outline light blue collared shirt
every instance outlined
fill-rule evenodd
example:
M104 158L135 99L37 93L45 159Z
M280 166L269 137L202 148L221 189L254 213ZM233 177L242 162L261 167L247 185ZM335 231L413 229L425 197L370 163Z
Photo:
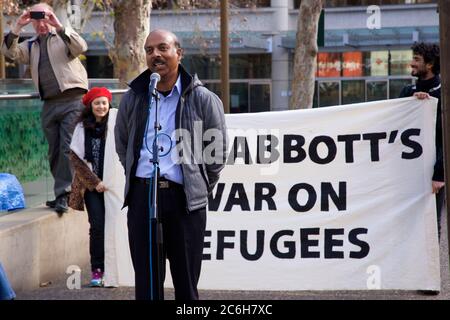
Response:
M161 128L159 132L170 136L170 141L167 136L158 136L158 144L164 148L160 155L165 154L172 148L171 152L164 156L160 156L159 162L160 172L160 176L177 183L183 184L183 179L181 166L173 162L176 142L175 139L175 119L177 106L181 95L181 81L179 75L176 83L169 95L165 97L160 94L160 100L158 104L158 115ZM153 152L152 148L154 136L154 129L156 100L154 100L151 105L147 132L144 134L144 138L136 171L136 177L149 178L153 175L152 153L148 149Z

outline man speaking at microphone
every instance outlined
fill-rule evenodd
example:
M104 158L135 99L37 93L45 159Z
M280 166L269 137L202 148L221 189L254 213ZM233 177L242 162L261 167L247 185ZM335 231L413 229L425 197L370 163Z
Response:
M115 130L116 149L126 174L125 198L124 206L128 206L128 226L130 249L135 271L136 300L150 300L150 268L149 213L150 179L153 171L152 156L152 147L155 140L154 133L155 114L154 109L157 104L159 123L161 127L157 139L162 148L159 165L160 171L158 199L158 208L162 223L163 256L169 259L176 300L198 300L197 284L200 276L206 219L206 208L209 194L217 183L226 158L226 130L222 103L216 95L204 87L197 77L189 74L180 63L182 56L182 48L175 34L166 30L154 30L148 35L145 45L147 69L129 84L130 89L124 96L120 104ZM153 98L149 109L150 75L156 72L161 76L156 88L160 98L158 104ZM204 139L203 135L206 131L213 132L214 139ZM207 147L216 151L210 156L204 151ZM170 151L169 155L163 156Z

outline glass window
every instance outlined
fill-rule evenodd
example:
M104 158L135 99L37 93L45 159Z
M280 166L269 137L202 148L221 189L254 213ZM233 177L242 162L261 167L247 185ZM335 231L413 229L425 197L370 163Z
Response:
M239 83L230 83L230 113L238 113L259 112L270 111L271 99L270 84L250 84L247 82L243 82ZM211 83L206 82L205 85L208 89L212 91L221 97L221 90L220 83Z
M383 100L387 99L387 81L368 81L367 84L367 101L372 101Z
M250 84L250 108L251 112L259 112L270 111L271 98L270 93L270 84Z
M324 82L322 81L318 83L319 89L319 107L323 107L330 106L339 105L339 82Z
M343 80L342 83L342 104L347 104L363 102L365 101L365 81L363 80Z
M230 83L230 113L245 113L249 112L249 106L248 87L248 83Z
M317 77L341 77L341 53L320 52L317 56Z
M220 79L220 62L217 56L211 55L212 56L200 55L185 55L182 60L183 65L186 67L187 71L193 74L196 72L200 80L207 79Z
M267 79L271 78L271 54L238 54L230 56L230 78L235 79Z
M411 79L391 79L389 82L389 98L392 99L399 98L401 92L404 87L411 84L412 83Z
M230 56L230 78L235 79L271 79L271 54L236 54ZM186 55L183 59L182 63L190 73L197 73L200 79L220 79L220 58L216 55Z
M366 76L388 76L388 71L389 51L372 51L365 54L365 64Z
M394 50L396 51L391 51L391 57L390 64L391 62L390 73L392 75L410 75L411 73L411 69L410 64L412 59L413 53L412 55L412 50Z

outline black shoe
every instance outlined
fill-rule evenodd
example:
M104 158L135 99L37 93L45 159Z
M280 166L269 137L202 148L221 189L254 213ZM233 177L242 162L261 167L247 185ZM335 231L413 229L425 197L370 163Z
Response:
M440 291L436 290L418 290L418 293L422 295L431 296L435 296L440 294Z
M46 201L46 206L50 208L55 208L56 204L56 199L54 200Z
M61 195L63 196L59 196L55 201L55 211L60 215L67 212L68 210L67 195Z

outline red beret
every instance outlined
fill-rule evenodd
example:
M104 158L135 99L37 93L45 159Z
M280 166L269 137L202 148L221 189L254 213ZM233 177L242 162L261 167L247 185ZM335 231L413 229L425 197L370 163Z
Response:
M92 101L97 98L100 97L107 97L110 103L112 100L112 95L110 91L107 88L103 87L94 87L88 91L83 97L82 100L83 104L87 107L90 107Z

